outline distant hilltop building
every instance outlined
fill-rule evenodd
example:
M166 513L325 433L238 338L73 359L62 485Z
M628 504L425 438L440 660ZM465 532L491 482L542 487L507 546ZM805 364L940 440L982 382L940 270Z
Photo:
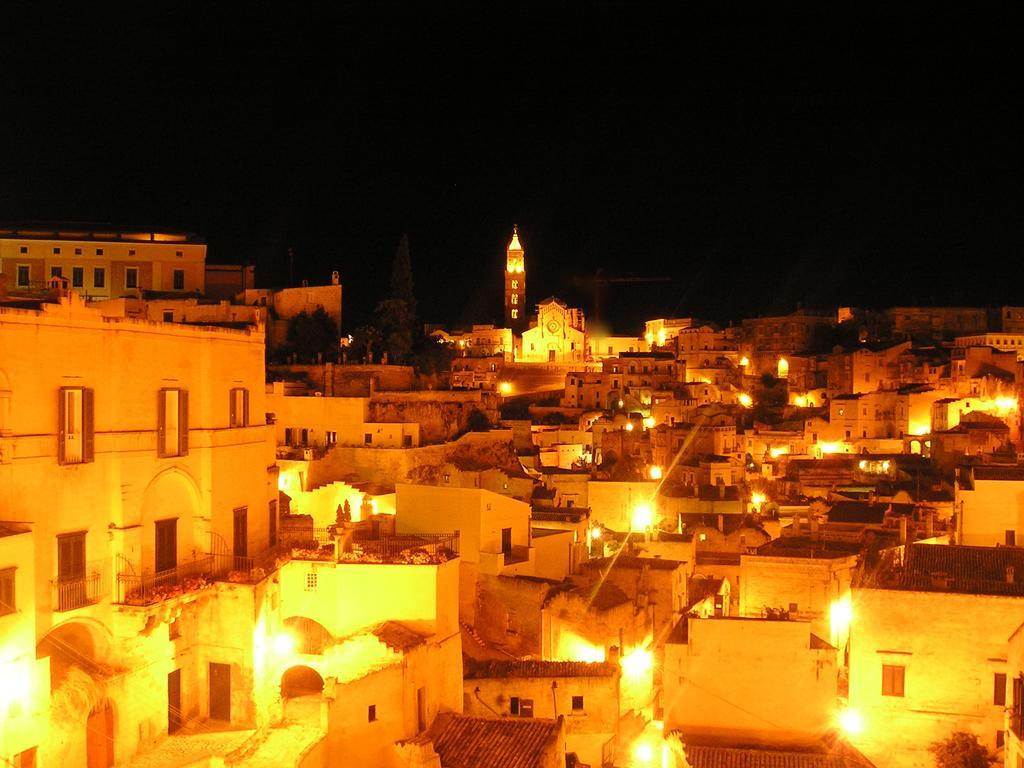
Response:
M126 228L106 224L64 223L0 223L0 273L6 274L6 289L11 292L45 292L56 278L61 287L74 290L88 300L136 296L139 291L200 294L205 291L206 242L196 234L172 229Z
M525 253L519 239L517 226L514 226L512 238L507 248L505 278L504 303L504 319L506 327L511 328L515 334L519 334L527 327L525 306L526 288Z

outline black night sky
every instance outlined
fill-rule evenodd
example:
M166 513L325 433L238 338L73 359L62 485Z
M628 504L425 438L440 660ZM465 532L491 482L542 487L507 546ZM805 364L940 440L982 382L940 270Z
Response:
M1012 26L990 18L982 25L960 19L881 16L831 21L793 17L757 20L630 18L609 5L581 6L572 18L403 17L343 23L328 47L299 39L229 55L160 39L104 47L103 58L39 56L6 55L0 75L0 220L80 220L190 228L208 238L210 262L255 262L261 285L288 283L287 247L295 249L295 281L324 282L339 268L346 290L346 327L351 329L384 293L397 240L408 232L421 319L447 323L500 320L504 247L517 221L526 250L530 302L555 294L592 311L595 277L665 276L672 282L612 285L602 300L617 331L637 333L644 317L690 314L719 320L804 307L1023 303L1020 54Z

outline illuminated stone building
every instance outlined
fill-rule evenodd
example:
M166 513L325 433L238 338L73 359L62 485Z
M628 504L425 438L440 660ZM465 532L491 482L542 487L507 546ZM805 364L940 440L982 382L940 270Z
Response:
M582 310L569 307L556 298L552 297L538 303L536 319L531 321L529 328L522 333L521 352L517 358L520 362L543 363L583 363L586 356L586 345L585 322Z
M1018 548L917 544L908 546L904 556L885 561L874 584L854 587L850 650L849 707L860 719L860 732L850 736L854 744L880 766L934 766L928 745L957 731L971 731L990 752L1003 745L1007 691L1009 639L1019 626L1024 606L1024 551Z
M479 717L528 718L557 718L560 714L566 717L566 753L575 753L580 761L591 766L610 765L613 759L620 717L620 665L597 662L554 661L496 661L471 663L467 666L464 683L466 714Z
M988 314L986 309L974 307L894 307L885 311L893 323L894 334L907 337L912 336L927 338L940 338L946 335L954 335L982 333L988 329Z
M525 253L519 239L517 227L514 227L512 238L506 250L506 262L504 286L504 325L517 334L527 327L527 321Z
M692 736L702 743L717 739L730 744L744 743L807 746L818 742L834 729L838 676L837 649L818 635L807 621L759 618L702 618L684 616L669 636L665 648L663 705L665 730L679 731L685 744Z
M32 730L41 764L121 764L187 719L213 717L240 724L257 722L252 661L240 667L239 657L252 643L252 632L222 635L215 645L209 623L212 596L222 594L216 579L251 565L251 559L275 544L278 529L276 471L263 412L263 333L258 325L239 330L106 318L73 293L54 303L40 302L33 309L0 307L0 517L32 532L4 537L23 542L0 565L13 578L21 625L13 636L30 638L35 652L16 672L28 702L37 696L49 701L50 713L36 711ZM224 699L219 684L236 694L233 700ZM0 616L0 631L6 641L8 628ZM255 599L250 590L247 599L251 616Z
M46 292L52 278L62 279L64 286L89 299L137 296L141 290L165 293L203 293L205 286L206 243L195 234L176 230L157 231L114 227L108 225L0 224L0 273L5 274L7 291L11 293Z
M961 544L987 546L1019 546L1024 543L1024 467L1017 466L963 465L956 470L955 501L954 507L957 512L956 542Z
M864 344L849 350L838 349L830 355L828 365L828 395L833 396L844 394L873 392L877 389L896 389L901 382L901 358L910 348L910 342L873 345Z

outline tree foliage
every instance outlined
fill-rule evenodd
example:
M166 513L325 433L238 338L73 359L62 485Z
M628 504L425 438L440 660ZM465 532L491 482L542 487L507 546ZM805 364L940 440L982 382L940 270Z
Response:
M337 326L322 307L318 307L312 314L303 311L289 321L287 332L287 348L301 360L307 360L316 362L327 361L333 362L337 357L339 346L339 336Z
M987 750L980 744L976 734L958 731L951 734L948 738L933 743L928 749L934 754L936 768L988 768L989 762Z

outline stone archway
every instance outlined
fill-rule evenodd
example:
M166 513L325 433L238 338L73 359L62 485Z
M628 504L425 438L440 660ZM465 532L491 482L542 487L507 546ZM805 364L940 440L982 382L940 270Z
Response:
M66 764L84 765L88 768L109 768L114 765L116 748L116 712L113 702L108 698L107 681L120 670L110 663L112 639L108 629L98 622L85 619L74 619L58 625L48 632L37 645L36 656L50 660L51 704L50 734L52 743L62 745L59 760Z
M144 491L140 508L141 537L138 553L133 558L145 573L163 569L173 553L175 564L190 560L208 550L210 542L204 539L205 528L200 519L200 495L195 482L188 474L177 468L170 468L157 474ZM158 552L157 539L157 523L166 527L162 538L165 548L168 537L166 526L172 528L173 545L170 551Z
M327 647L334 644L334 639L330 632L321 624L313 619L302 616L293 616L283 620L283 625L295 639L295 650L299 653L318 655L322 654Z
M324 681L320 673L311 667L303 665L289 667L281 676L281 694L283 702L283 715L285 720L319 726L321 721Z

